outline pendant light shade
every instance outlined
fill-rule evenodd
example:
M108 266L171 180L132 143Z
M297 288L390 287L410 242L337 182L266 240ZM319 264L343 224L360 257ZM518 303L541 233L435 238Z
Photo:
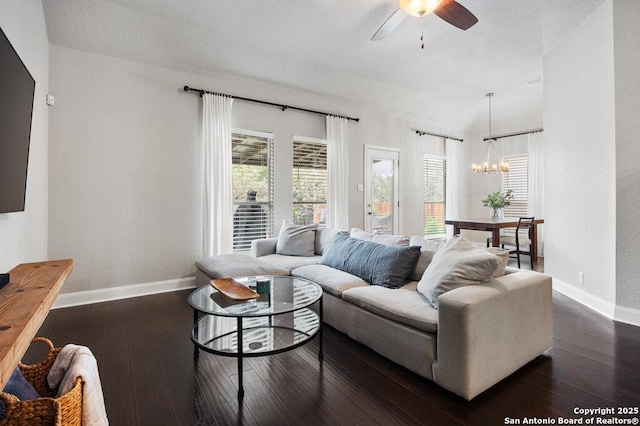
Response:
M421 17L431 12L438 7L443 0L399 0L399 6L407 13L414 16Z
M486 174L505 173L509 171L509 166L508 162L504 160L494 145L496 139L491 136L491 98L495 93L487 93L486 95L489 99L489 136L486 140L487 144L484 153L480 162L472 164L472 172L479 174Z

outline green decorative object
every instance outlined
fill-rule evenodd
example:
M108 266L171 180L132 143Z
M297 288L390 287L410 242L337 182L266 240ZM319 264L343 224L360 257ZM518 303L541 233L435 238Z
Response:
M490 219L495 220L503 219L504 215L503 209L511 204L511 201L514 197L512 190L507 190L504 194L499 191L494 192L489 194L486 199L482 200L483 206L491 208Z
M256 281L256 292L259 294L266 294L270 293L270 289L271 281L270 279L259 279L257 280Z

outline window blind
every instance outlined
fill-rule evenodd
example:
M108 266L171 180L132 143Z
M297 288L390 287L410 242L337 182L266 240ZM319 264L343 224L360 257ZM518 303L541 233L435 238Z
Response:
M445 225L446 199L446 160L441 158L431 157L425 157L423 169L424 173L423 177L424 181L424 236L444 236L446 232Z
M504 212L505 217L518 217L527 216L528 208L528 155L510 156L507 160L509 164L509 173L502 173L502 190L504 194L507 190L512 190L513 198L510 205L505 207Z
M233 133L232 137L233 189L234 209L233 232L233 251L250 251L252 240L260 238L271 237L273 233L273 139L270 137Z
M327 143L293 140L293 220L297 224L326 223L327 186Z

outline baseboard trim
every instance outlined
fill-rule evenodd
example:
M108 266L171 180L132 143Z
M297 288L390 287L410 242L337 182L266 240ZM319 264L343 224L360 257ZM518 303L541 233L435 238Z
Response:
M553 278L553 289L602 314L615 321L625 323L636 326L640 326L640 310L621 306L610 303L583 290L555 278Z
M615 317L616 321L622 322L636 326L640 326L640 310L635 309L621 306L616 306Z
M591 294L583 290L555 278L553 278L553 289L602 314L611 319L615 319L615 312L616 306L613 304Z
M65 293L59 294L52 307L54 309L70 307L123 299L131 298L162 293L195 288L195 277L185 278L131 285L103 289L82 291L70 293Z

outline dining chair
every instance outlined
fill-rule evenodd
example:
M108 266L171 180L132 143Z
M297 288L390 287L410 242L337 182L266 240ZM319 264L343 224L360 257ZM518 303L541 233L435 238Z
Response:
M500 246L505 249L505 245L515 247L515 249L509 249L509 254L516 254L519 269L521 266L520 254L527 255L530 257L531 267L532 271L534 268L532 250L532 237L534 217L520 217L517 224L515 235L500 235ZM521 246L528 246L528 251L521 250Z

